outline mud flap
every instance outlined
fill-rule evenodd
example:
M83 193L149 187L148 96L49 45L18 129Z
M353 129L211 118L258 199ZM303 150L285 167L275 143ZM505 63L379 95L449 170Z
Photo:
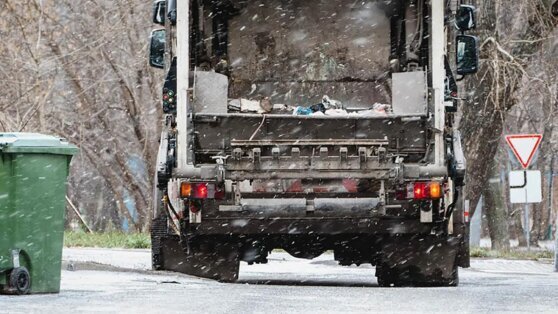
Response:
M161 240L168 236L167 220L166 216L162 216L155 219L153 219L151 227L151 238L152 268L155 270L163 270L163 260L161 250L162 245Z
M459 248L457 259L457 263L459 267L466 268L470 268L470 249L469 228L468 224L454 224L454 230L456 231L456 235L460 237Z
M459 198L456 205L453 215L453 225L454 235L459 238L459 249L457 259L457 264L461 267L466 268L470 268L470 248L469 246L470 226L465 216L465 207L463 195L464 188L460 187L458 188L459 194Z
M460 245L461 239L456 237L440 237L434 236L406 237L403 236L390 239L382 249L382 262L377 269L377 277L385 282L386 278L393 280L395 284L423 286L424 285L456 285L458 280L457 273L457 257Z
M238 278L240 257L239 250L230 244L206 241L193 245L187 252L181 243L178 236L161 238L161 255L162 265L161 269L178 272L194 276L216 280L224 282L235 282Z

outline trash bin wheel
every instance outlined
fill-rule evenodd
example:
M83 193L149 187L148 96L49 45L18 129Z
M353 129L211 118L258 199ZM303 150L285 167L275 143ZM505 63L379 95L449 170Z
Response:
M9 288L17 294L21 295L28 294L30 291L31 284L30 275L28 271L25 267L14 268L10 273L9 278Z

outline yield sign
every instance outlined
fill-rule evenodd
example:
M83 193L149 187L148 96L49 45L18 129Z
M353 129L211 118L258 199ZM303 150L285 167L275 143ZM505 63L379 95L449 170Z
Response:
M512 135L506 136L506 140L508 144L511 148L514 154L520 162L524 169L527 169L532 159L540 144L542 139L542 135L538 134L523 134L521 135Z

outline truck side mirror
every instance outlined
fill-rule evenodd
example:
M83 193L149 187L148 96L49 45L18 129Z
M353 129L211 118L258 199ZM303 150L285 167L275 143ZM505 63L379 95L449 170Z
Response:
M457 59L457 73L460 75L464 75L477 73L479 65L479 50L478 39L476 36L464 35L458 35L457 38L456 61Z
M153 23L164 26L165 22L166 10L166 1L164 0L155 0L153 6Z
M476 28L475 7L470 5L461 5L456 14L455 22L457 29L463 32Z
M166 42L166 31L163 29L159 29L151 31L150 42L150 53L149 60L150 66L157 68L164 68L164 58Z
M168 0L168 3L167 16L171 24L171 25L175 26L177 21L177 10L176 5L177 7L176 0Z

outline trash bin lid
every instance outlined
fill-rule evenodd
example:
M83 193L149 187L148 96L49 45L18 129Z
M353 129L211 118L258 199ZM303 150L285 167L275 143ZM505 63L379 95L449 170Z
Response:
M71 144L65 139L53 136L34 133L0 133L0 152L7 153L37 153L50 154L73 155L77 153L78 149L76 146Z

